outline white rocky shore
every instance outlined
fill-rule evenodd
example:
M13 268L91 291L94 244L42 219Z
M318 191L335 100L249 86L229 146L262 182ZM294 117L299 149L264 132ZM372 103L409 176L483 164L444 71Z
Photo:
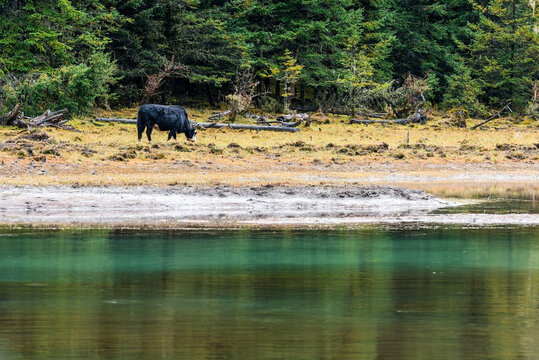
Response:
M372 224L413 224L418 223L472 225L497 225L502 224L525 225L539 225L539 214L431 214L432 210L460 205L456 202L439 199L422 191L393 187L373 186L321 187L307 186L279 187L275 186L247 187L216 186L212 187L48 187L18 187L6 186L0 188L0 225L52 226L129 227L173 228L188 227L228 227L249 226L270 227L289 226L300 227Z

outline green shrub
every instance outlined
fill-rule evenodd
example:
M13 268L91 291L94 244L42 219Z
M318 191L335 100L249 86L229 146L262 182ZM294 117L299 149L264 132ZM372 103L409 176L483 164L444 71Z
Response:
M259 103L258 106L262 111L272 113L281 113L284 111L284 107L282 103L275 99L269 96L264 96L259 99Z
M114 74L116 70L116 65L107 54L96 52L89 58L87 63L65 66L54 70L49 73L32 73L21 77L11 76L6 78L2 88L1 97L5 108L11 108L20 101L23 113L32 116L40 114L48 109L55 110L66 108L73 114L88 114L95 105L107 106L110 97L109 86L115 81Z
M481 81L472 78L470 69L463 65L456 73L448 78L448 88L446 92L441 106L446 109L457 108L461 108L467 111L468 114L475 116L484 116L487 110L485 106L479 102L478 98L483 94L483 87Z
M526 108L524 112L525 115L535 120L539 120L539 103L536 103L530 102Z

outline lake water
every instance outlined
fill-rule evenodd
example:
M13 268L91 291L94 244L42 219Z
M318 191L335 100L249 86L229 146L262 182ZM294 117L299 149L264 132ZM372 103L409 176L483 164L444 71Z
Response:
M376 359L537 359L539 352L539 227L470 229L444 228L405 230L379 228L359 231L301 232L226 232L0 231L0 359Z

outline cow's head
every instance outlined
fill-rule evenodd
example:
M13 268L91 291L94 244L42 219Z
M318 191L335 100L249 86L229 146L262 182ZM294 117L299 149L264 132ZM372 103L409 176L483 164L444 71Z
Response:
M196 137L197 131L195 127L190 127L188 131L185 133L187 140L192 142L196 142Z

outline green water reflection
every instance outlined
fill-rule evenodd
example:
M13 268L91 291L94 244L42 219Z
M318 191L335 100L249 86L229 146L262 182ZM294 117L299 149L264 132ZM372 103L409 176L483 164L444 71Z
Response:
M96 232L0 232L0 359L537 359L539 348L539 228L445 229L419 230L368 230L349 232L159 232L148 233Z
M433 211L432 214L444 214L467 213L476 213L499 214L539 214L539 207L535 200L515 199L506 199L504 200L481 201L477 203L459 206L442 208Z

